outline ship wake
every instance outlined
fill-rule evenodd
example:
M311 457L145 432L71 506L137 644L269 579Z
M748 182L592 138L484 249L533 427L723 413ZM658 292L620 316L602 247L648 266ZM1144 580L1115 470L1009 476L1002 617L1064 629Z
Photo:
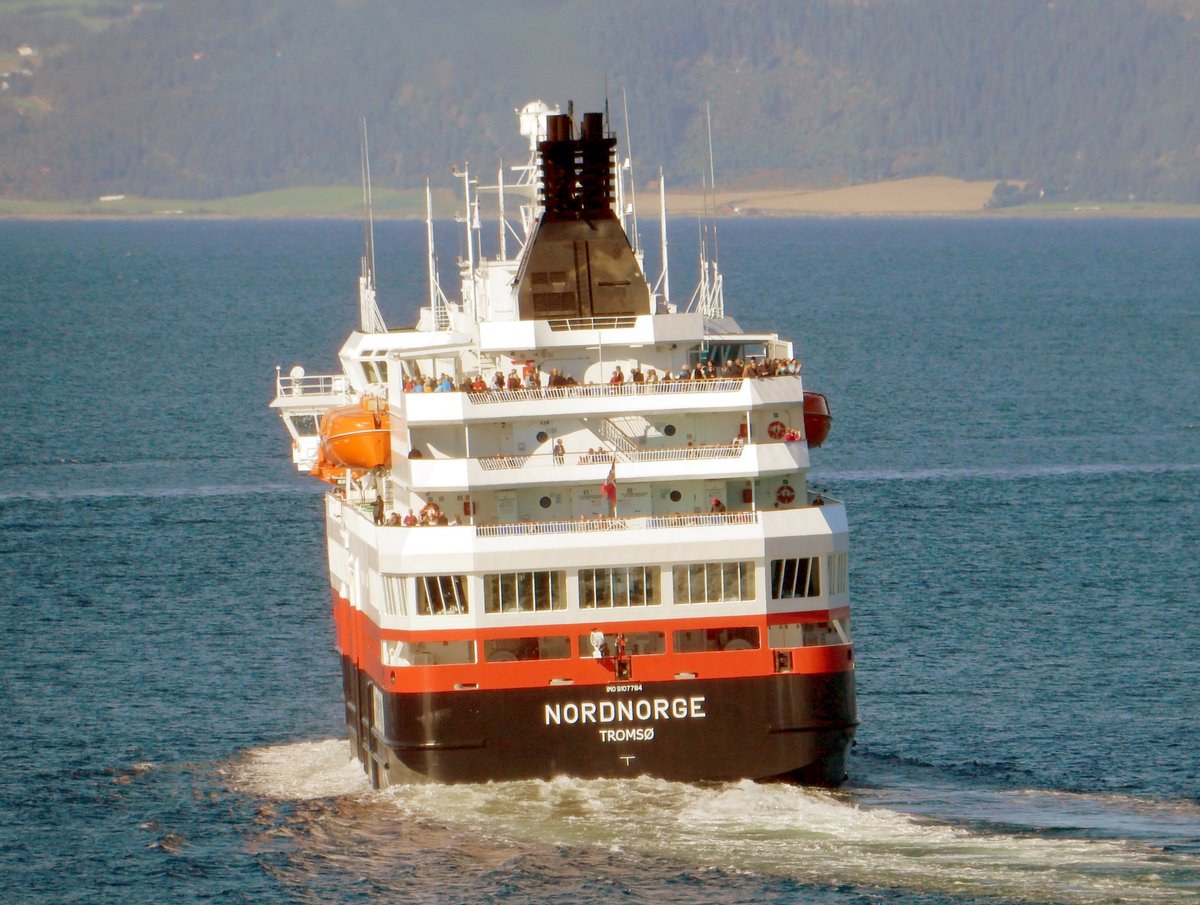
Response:
M925 896L979 897L1031 902L1194 902L1200 889L1200 858L1194 845L1151 844L1140 831L1131 838L1097 838L1093 827L1070 828L1080 809L1113 814L1114 826L1126 819L1144 824L1161 812L1175 834L1200 829L1192 813L1170 804L1042 792L1009 793L1037 803L1038 819L1021 824L1022 807L983 816L978 808L956 820L947 808L938 817L889 808L887 790L829 792L778 784L733 783L698 786L649 779L581 781L572 779L456 786L398 786L372 793L342 740L280 746L251 752L232 770L237 787L251 795L308 802L293 817L311 825L293 835L305 842L291 861L299 883L305 862L326 863L334 851L358 852L349 868L386 890L415 868L404 855L421 856L428 871L447 864L446 884L468 883L463 862L476 863L491 876L547 859L557 864L562 851L628 890L657 876L687 876L736 886L745 879L786 881L826 889L842 887L898 891ZM429 838L440 840L436 857L430 856Z

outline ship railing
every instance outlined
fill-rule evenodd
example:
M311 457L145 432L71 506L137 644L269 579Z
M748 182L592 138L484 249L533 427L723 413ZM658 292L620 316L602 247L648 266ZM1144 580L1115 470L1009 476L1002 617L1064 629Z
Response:
M527 521L497 524L476 525L475 530L478 537L491 537L570 534L604 531L617 531L647 529L684 528L755 524L758 520L757 511L739 511L737 512L681 514L627 517L582 517L577 519L549 521Z
M582 385L517 389L467 393L471 404L481 404L554 399L581 399L627 397L676 393L736 392L742 387L743 378L719 378L699 380L681 380L665 382Z
M567 332L606 329L633 328L636 324L636 316L628 315L618 316L584 317L551 319L548 323L552 332Z
M620 462L632 463L737 458L741 456L744 448L741 444L720 445L663 448L648 450L619 450L615 452L604 451L597 453L565 453L559 457L553 454L507 455L485 456L478 459L481 468L487 471L515 470L552 464L567 465L610 465L614 457Z
M344 374L322 375L305 375L297 377L277 373L277 397L327 396L332 395L349 395L348 381Z

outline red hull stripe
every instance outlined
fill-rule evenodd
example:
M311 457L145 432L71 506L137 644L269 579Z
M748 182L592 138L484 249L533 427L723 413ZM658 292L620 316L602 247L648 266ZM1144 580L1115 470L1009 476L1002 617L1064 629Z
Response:
M675 681L682 677L707 679L744 678L777 674L775 651L766 647L767 625L801 622L820 622L849 615L849 608L789 614L762 614L694 620L659 620L601 624L606 633L664 631L670 652L672 632L686 627L712 629L758 626L763 646L752 650L651 654L632 657L630 678L617 681L615 660L573 656L568 659L394 667L381 662L382 641L476 640L521 637L539 633L570 636L575 647L578 636L586 635L596 623L555 624L551 627L526 626L482 631L457 629L440 631L384 631L341 596L333 593L333 612L338 648L382 689L396 693L414 693L536 687L569 682L581 686L619 683ZM854 669L852 644L813 647L790 648L792 674L826 674Z

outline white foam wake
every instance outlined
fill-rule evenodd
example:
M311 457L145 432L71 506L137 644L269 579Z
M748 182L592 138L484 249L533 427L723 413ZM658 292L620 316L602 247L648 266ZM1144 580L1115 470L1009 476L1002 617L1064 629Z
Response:
M347 741L342 738L312 742L299 742L250 750L232 766L232 784L238 789L257 796L280 800L308 800L366 794L370 789L365 773L352 755Z
M1073 903L1150 902L1200 902L1200 858L1193 852L1177 852L1131 840L1044 835L1036 824L1025 830L994 831L881 807L860 807L853 792L833 792L748 782L701 787L648 779L587 781L569 779L459 786L414 785L369 792L361 770L349 761L347 743L338 741L288 745L251 752L236 769L237 784L248 791L272 798L352 797L345 807L317 811L312 819L375 824L369 838L388 838L378 825L447 827L444 844L470 846L475 854L480 845L562 846L622 853L631 858L654 858L700 870L712 869L791 878L803 883L943 895Z

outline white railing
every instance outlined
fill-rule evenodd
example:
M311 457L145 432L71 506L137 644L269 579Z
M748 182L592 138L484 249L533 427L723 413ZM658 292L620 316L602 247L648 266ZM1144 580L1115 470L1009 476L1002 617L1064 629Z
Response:
M522 536L544 534L573 534L600 531L614 531L690 527L707 527L752 524L758 523L757 511L742 511L721 513L678 514L662 516L618 517L594 517L566 520L479 525L474 528L478 537Z
M636 326L636 316L630 315L619 315L615 316L562 318L551 319L548 323L552 332L569 332L602 329L608 329L631 328Z
M613 451L606 450L594 454L566 452L556 464L563 465L610 465L615 457L618 462L631 463L737 458L742 455L744 447L740 444L694 447L676 447L647 450ZM553 463L558 458L552 454L532 454L528 455L499 455L478 458L481 469L489 471L520 470L529 467L544 467Z
M721 378L717 379L661 381L654 383L608 385L608 384L535 388L467 393L471 404L482 404L533 400L606 398L679 393L734 392L742 387L743 378Z
M306 375L298 377L294 377L277 373L277 396L282 397L288 396L295 397L326 395L349 395L349 388L347 379L344 374L328 375Z

